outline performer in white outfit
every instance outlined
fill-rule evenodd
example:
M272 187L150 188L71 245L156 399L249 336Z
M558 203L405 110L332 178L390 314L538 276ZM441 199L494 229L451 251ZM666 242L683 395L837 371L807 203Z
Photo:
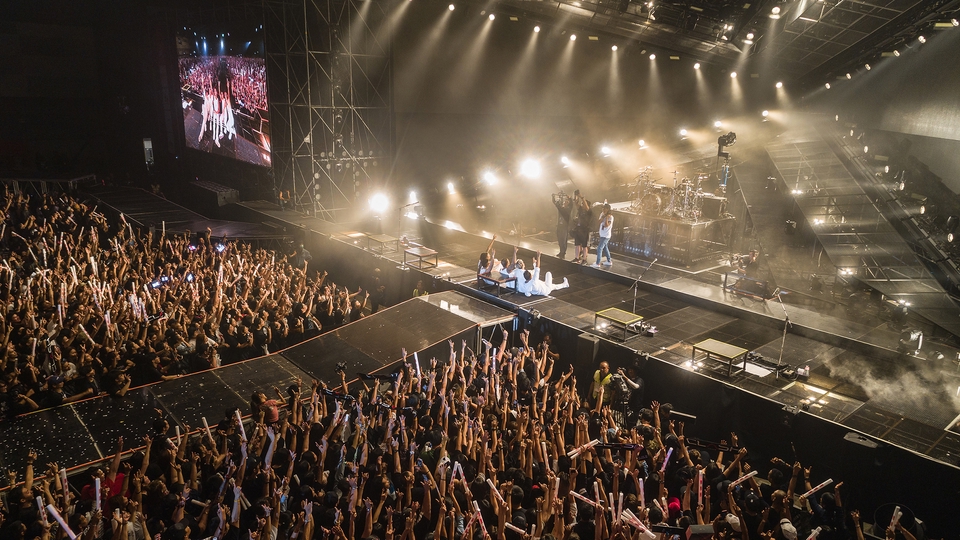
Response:
M553 284L552 272L546 272L544 281L539 279L541 269L540 264L540 254L539 250L533 262L534 267L533 272L526 270L517 282L517 292L521 293L528 297L534 295L549 295L552 291L569 287L569 283L566 277L560 284Z

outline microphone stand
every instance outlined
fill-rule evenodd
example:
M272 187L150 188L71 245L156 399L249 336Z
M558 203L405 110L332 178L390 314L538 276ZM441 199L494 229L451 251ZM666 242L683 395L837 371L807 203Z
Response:
M638 290L639 284L645 274L658 260L656 257L640 274L631 287L634 291L633 312L635 315L636 311L636 306Z
M783 332L775 379L779 380L780 368L781 368L783 352L785 347L785 340L789 326L792 326L786 309L781 297L781 291L778 287L775 294L783 311L785 316Z

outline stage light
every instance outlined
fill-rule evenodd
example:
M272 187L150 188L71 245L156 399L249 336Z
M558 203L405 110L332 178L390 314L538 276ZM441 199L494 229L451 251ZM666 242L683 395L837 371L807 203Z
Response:
M850 73L846 73L846 77L848 80L852 79L852 77Z
M570 34L570 41L576 41L577 39L577 35L575 34Z
M369 200L369 206L372 211L377 214L381 214L386 211L389 205L389 200L385 194L381 193L375 193Z
M495 20L495 14L491 13L488 18L489 18L490 22L491 21Z
M762 116L765 118L767 118L769 115L769 111L767 110L763 110L762 112Z
M899 57L900 56L900 52L898 50L894 50L893 53L895 57Z
M494 174L490 171L485 171L487 172L484 172L482 177L485 183L489 185L493 185L496 181L496 178Z
M695 70L699 70L701 68L701 64L698 62L696 62L693 66L693 67Z
M755 36L756 35L752 32L749 32L746 37L747 40L753 40Z
M902 182L902 181L896 186L898 191L903 191L905 188L905 182Z
M927 41L925 37L921 35L921 36L918 37L918 41L922 44L926 43L926 41Z
M601 148L601 151L604 156L610 156L612 152L612 151L609 147L605 146Z
M814 225L819 225L824 223L824 221L818 218L815 218L814 221Z
M889 173L890 169L888 164L887 166L884 167L884 173Z
M640 139L639 142L639 146L642 148L646 146L645 143L646 142L642 139Z
M735 79L737 76L737 72L733 71L735 72L731 72L730 77Z
M960 26L960 20L956 19L951 19L951 24L955 27Z
M455 10L455 5L451 3L448 7L448 10L451 11Z
M447 183L447 187L449 195L450 194L454 194L456 193L454 185L452 181Z
M534 32L537 33L539 33L541 29L540 28L539 26L535 26L534 28Z
M865 154L869 152L869 147L865 145L863 148L863 151Z
M867 71L870 71L872 68L870 64L868 63L864 66Z
M722 127L722 122L718 120L714 122L714 127L718 128Z
M408 201L412 203L417 201L417 194L415 191L411 190L408 197Z
M952 233L948 233L947 236L947 242L952 243L954 239L954 234Z
M542 170L539 162L533 159L528 159L523 161L521 165L521 174L526 177L531 179L535 179L540 177Z
M679 133L680 133L681 137L686 137L688 133L689 132L685 129L681 129Z
M656 59L656 55L652 53L649 55L649 59L651 60L655 60Z
M919 209L919 213L920 215L924 215L926 211L926 209L925 205L921 205Z
M826 89L830 89L831 87L830 83L825 83L825 87Z
M616 51L618 50L618 46L617 45L613 45L611 48L611 50L615 52Z
M780 17L781 8L778 6L776 6L771 9L771 14L768 16L772 19L779 19Z
M568 157L564 156L562 156L560 161L563 165L568 166L572 163L571 162Z

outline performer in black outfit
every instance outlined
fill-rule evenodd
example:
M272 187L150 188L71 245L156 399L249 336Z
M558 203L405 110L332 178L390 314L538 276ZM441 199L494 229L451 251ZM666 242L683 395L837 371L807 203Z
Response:
M558 219L556 232L559 248L559 252L557 256L564 260L568 242L568 234L570 223L571 212L573 205L571 199L562 191L558 194L552 194L552 200L558 212Z

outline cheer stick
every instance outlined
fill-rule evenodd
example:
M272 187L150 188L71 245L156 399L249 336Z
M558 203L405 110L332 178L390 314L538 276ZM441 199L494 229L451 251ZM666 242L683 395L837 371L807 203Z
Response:
M202 417L202 422L204 426L207 436L212 440L210 441L214 441L212 434L207 421L205 417Z
M600 443L599 439L595 439L569 452L567 455L570 459L578 457L580 454L588 449L593 447Z
M181 441L181 436L180 427L179 425L175 425L175 431L177 442L177 446L179 446Z
M511 523L509 522L505 522L504 527L505 525L505 528L509 529L521 535L525 535L526 531L517 527Z
M742 476L730 484L730 487L734 487L742 483L756 475L757 475L758 471L754 470Z
M47 515L45 511L44 512L43 497L39 495L36 497L36 501L43 526L47 526L48 524Z
M501 504L505 502L500 492L491 479L487 477L486 481L489 486Z
M600 503L601 499L598 481L595 480L594 484L593 484L595 496L594 500L598 503Z
M895 508L891 518L890 527L888 528L895 528L902 514L898 504Z
M58 523L62 529L67 535L71 540L76 540L76 534L71 530L55 507L51 504L48 504L46 508L50 514Z
M660 469L661 475L664 473L667 466L671 458L673 452L673 448L669 448L665 459Z
M95 510L101 510L101 481L99 477L94 478L95 503Z
M570 494L581 501L595 508L599 507L599 504L585 497L574 491L570 491Z
M622 514L624 509L623 505L624 501L624 493L620 491L617 509L617 514L618 518Z
M703 498L703 482L704 474L703 469L698 469L698 495L697 499L698 503L702 502Z
M239 409L235 409L235 413L240 431L242 440L247 440L245 430Z
M646 507L645 496L644 484L644 480L641 478L638 479L639 483L639 492L641 504L641 507Z
M560 478L559 477L555 477L554 482L554 499L558 499L558 494L560 482Z
M814 487L810 490L802 495L802 497L807 498L814 493L832 483L834 481L831 479L827 479L827 480L818 485Z
M812 540L816 539L819 535L822 529L822 528L818 526L817 528L813 530L809 536L808 535L807 540Z

